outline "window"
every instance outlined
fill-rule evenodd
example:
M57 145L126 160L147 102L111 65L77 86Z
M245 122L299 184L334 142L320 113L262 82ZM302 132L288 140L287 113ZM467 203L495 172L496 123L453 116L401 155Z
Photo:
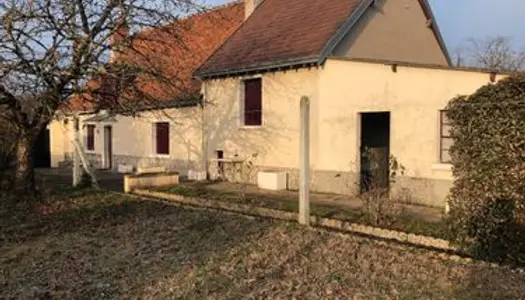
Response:
M170 127L168 122L158 122L154 124L155 146L155 153L158 154L165 155L169 155L170 151L169 147L170 143L169 134L170 136Z
M244 126L262 126L262 97L261 82L261 78L256 78L254 79L249 79L244 81Z
M450 163L451 159L449 153L450 148L453 144L453 140L451 136L451 126L449 121L446 115L446 111L440 111L440 163Z
M87 134L86 149L90 151L94 151L95 149L95 125L87 125Z

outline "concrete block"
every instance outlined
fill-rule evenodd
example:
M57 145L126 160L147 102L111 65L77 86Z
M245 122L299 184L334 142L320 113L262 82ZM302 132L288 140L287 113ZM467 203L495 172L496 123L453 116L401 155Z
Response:
M132 173L133 171L133 166L131 165L123 164L119 164L117 167L118 174L119 173Z
M135 189L140 188L158 187L167 186L173 186L179 184L179 173L161 173L159 174L153 174L131 175L124 175L124 191L127 193Z
M189 170L188 173L188 179L190 180L199 181L203 181L207 179L207 175L206 171L201 171Z
M287 189L287 173L284 171L259 171L257 177L258 187L262 189L278 191Z
M161 166L157 167L137 167L137 174L147 174L162 173L166 172L166 168L164 166Z

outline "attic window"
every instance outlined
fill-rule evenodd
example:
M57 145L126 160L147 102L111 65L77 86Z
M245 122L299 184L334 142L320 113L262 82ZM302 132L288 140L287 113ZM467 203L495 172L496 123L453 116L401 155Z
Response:
M253 79L248 79L243 81L244 87L244 105L243 126L262 126L262 82L261 78L255 78Z

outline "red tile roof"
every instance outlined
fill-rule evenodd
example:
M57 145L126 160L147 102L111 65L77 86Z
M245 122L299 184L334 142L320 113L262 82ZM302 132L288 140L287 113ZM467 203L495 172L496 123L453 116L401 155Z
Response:
M356 12L361 4L369 3L372 1L350 0L265 0L257 8L243 25L196 71L195 75L205 77L211 75L247 69L254 69L271 65L309 60L316 61L329 41L337 32Z
M192 75L196 68L212 54L242 23L244 19L244 2L235 2L209 11L191 16L169 25L141 32L133 39L130 49L118 55L116 64L124 62L133 65L137 65L150 71L148 75L140 76L134 84L141 90L139 94L128 91L125 95L121 94L120 98L126 96L125 102L136 104L141 103L145 106L151 106L155 103L145 104L146 98L150 98L152 102L173 102L188 95L199 93L200 89L200 82L194 79ZM116 91L114 85L117 80L110 75L104 75L93 79L88 83L87 92L81 95L75 95L69 103L69 108L73 110L87 110L94 107L94 103L114 100L112 93Z
M232 75L242 73L259 71L274 68L297 66L308 64L321 64L348 30L350 30L366 9L373 4L373 0L264 0L241 27L207 60L196 70L195 75L201 78ZM450 59L442 37L427 0L418 0L428 19L433 19L432 28L441 47L450 64Z

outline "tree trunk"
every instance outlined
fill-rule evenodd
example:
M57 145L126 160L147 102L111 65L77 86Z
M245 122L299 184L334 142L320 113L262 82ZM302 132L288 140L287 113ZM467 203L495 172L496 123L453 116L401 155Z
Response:
M34 155L33 157L35 139L35 135L27 132L21 132L16 145L16 163L14 183L14 188L16 192L29 195L35 195L36 192L34 170Z

